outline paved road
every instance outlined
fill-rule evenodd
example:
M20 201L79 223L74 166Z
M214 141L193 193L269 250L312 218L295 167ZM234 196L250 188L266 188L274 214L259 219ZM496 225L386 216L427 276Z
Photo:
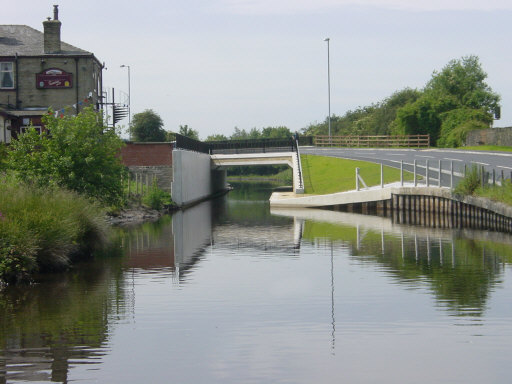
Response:
M442 175L442 185L449 186L451 181L449 172L453 163L455 175L455 181L463 174L465 165L469 170L473 165L484 166L485 170L491 174L494 168L497 179L501 179L502 172L505 179L512 179L512 152L467 151L448 149L371 149L337 148L301 147L301 153L336 157L380 163L400 169L401 160L403 161L405 170L413 171L415 159L417 164L417 173L424 176L427 160L429 167L429 177L434 185L438 184L439 170L439 161L441 161Z

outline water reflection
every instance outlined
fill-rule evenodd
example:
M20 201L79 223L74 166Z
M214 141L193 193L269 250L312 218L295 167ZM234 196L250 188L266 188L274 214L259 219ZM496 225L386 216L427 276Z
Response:
M0 383L13 382L17 380L67 382L70 367L79 364L96 365L105 353L104 346L108 341L109 333L109 324L112 319L122 317L133 309L127 307L131 301L126 299L129 294L123 287L123 275L120 271L118 260L112 259L89 264L87 268L78 268L68 274L52 277L48 276L38 284L27 287L12 287L0 292Z
M481 316L485 310L487 299L491 291L501 282L504 263L512 261L512 238L505 234L474 230L457 230L425 228L394 224L387 218L313 209L301 210L288 210L274 209L273 214L290 217L304 222L304 239L313 243L323 241L327 244L348 248L354 261L379 265L399 283L413 287L428 283L431 291L441 307L445 307L458 316Z
M170 376L177 382L338 382L341 375L351 382L362 381L359 372L374 369L373 382L394 382L390 371L406 375L413 382L429 382L428 371L419 381L415 375L420 367L409 370L386 351L389 344L403 346L403 351L415 350L411 357L436 351L437 363L448 373L447 353L464 351L443 340L453 341L452 318L459 325L489 323L489 307L497 288L506 285L506 267L512 260L512 241L509 236L481 231L423 228L397 224L386 218L321 210L269 210L268 197L271 186L256 191L251 185L239 185L229 196L200 204L152 223L129 229L118 229L116 236L125 255L103 257L78 267L68 274L48 277L33 286L0 291L0 383L24 381L166 382ZM416 345L403 335L411 335L426 342L433 339L433 348ZM512 338L512 329L500 323L492 332ZM362 362L366 365L357 372L352 369Z

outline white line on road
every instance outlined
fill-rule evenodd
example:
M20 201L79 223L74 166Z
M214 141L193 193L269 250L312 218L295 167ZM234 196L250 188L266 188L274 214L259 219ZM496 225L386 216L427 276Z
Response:
M508 169L512 169L512 167L503 166L499 166L499 165L496 167Z
M417 155L417 157L431 158L435 159L437 157L432 156L422 155Z
M464 160L459 159L447 158L443 158L443 160L456 161L464 162L462 161Z
M491 164L481 162L473 161L471 161L471 163L479 164L481 165L488 166Z

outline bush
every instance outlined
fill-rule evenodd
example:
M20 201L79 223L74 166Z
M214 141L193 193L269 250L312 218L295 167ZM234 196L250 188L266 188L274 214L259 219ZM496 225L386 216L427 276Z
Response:
M76 193L59 188L40 188L23 184L18 184L11 179L4 178L0 180L0 230L2 234L0 242L0 279L9 282L24 280L34 272L50 270L60 270L68 267L73 256L90 254L94 250L103 246L106 242L107 225L104 219L104 213L98 205Z
M114 130L103 125L101 116L91 108L86 108L76 116L68 116L61 118L55 118L53 114L43 117L44 123L49 132L38 133L34 129L30 129L16 140L12 141L7 160L8 168L21 180L43 187L54 185L92 197L107 205L120 205L122 201L122 187L121 180L125 170L118 155L123 143Z
M154 180L151 188L143 198L143 203L153 209L158 210L162 209L166 204L171 204L171 195L167 192L164 191L157 186L156 180Z
M469 170L464 178L457 185L454 191L455 194L462 195L473 195L477 190L480 186L481 182L481 173L476 165L472 165L474 166Z

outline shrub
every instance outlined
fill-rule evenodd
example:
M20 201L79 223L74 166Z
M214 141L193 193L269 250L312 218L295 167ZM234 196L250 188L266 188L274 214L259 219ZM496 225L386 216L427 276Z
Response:
M464 195L473 195L477 190L480 186L481 180L481 174L477 166L473 164L473 167L469 170L464 178L457 185L454 191L455 194Z
M162 209L165 204L171 204L171 195L167 192L164 191L157 186L156 180L153 180L152 186L147 193L143 198L143 203L153 209L158 210Z
M122 198L122 176L125 170L118 156L119 151L123 144L121 140L113 129L104 126L100 115L90 108L86 108L76 116L68 116L61 118L55 118L53 114L43 117L44 123L49 132L38 133L34 129L30 129L16 140L12 141L7 160L8 167L22 181L33 183L41 187L56 185L94 198L107 205L120 205Z

